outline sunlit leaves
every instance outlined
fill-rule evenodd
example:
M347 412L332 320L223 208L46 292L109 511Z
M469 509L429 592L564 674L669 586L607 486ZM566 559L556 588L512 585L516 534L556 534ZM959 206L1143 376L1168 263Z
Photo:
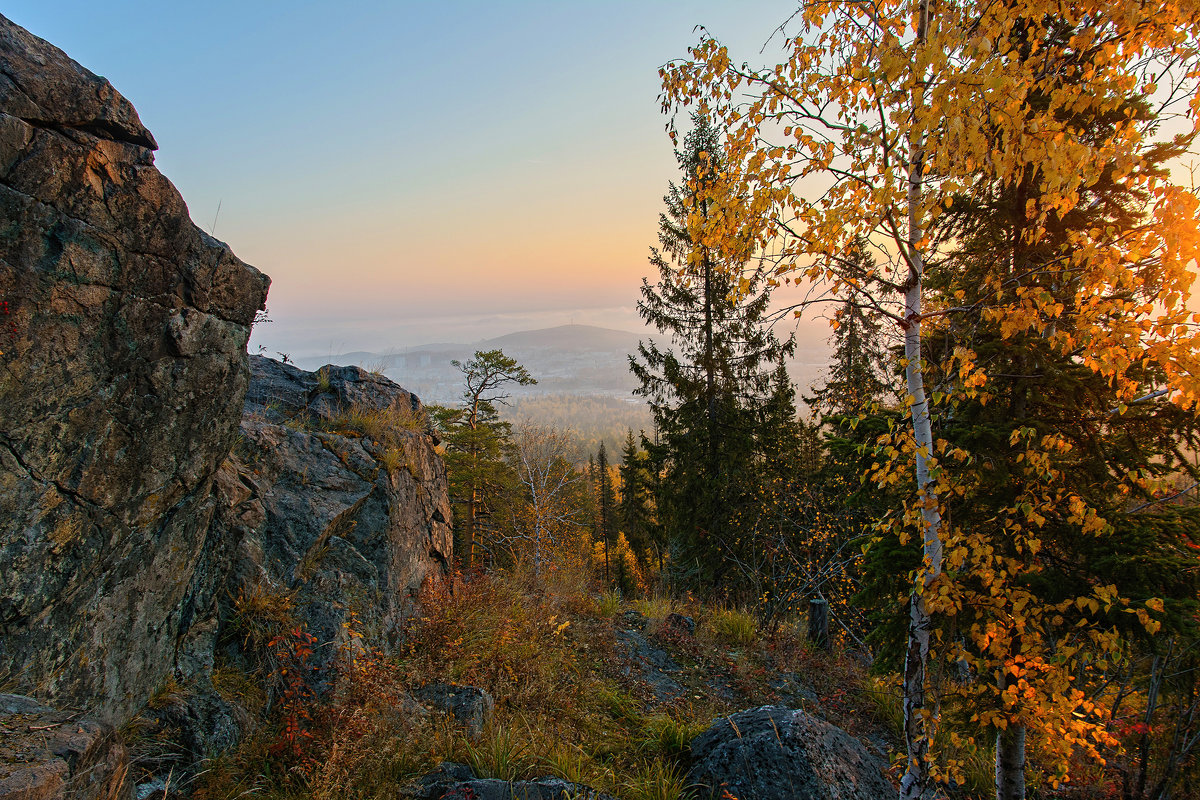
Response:
M781 64L758 69L735 65L725 47L705 36L684 60L663 68L665 109L695 105L728 128L726 172L711 197L716 217L688 219L698 239L743 258L750 247L774 257L775 278L819 281L841 297L877 307L905 327L920 323L927 340L950 335L954 320L966 315L987 332L989 347L1027 348L1037 359L1084 370L1114 401L1087 423L1100 428L1137 411L1148 390L1160 389L1177 410L1200 406L1200 325L1187 307L1200 249L1200 204L1192 190L1172 184L1161 163L1186 151L1200 124L1200 6L1175 0L1057 3L1029 0L1000 3L830 0L805 4ZM1071 476L1084 457L1070 437L1020 424L996 447L917 443L910 429L897 426L866 447L874 462L865 479L908 500L882 521L902 542L925 530L931 503L947 518L953 503L974 499L985 510L970 523L950 517L942 532L947 572L924 588L929 611L964 622L962 643L940 642L940 657L967 661L980 679L964 685L980 724L997 730L1021 723L1041 731L1040 741L1063 757L1077 746L1093 754L1104 739L1097 710L1076 685L1085 667L1095 670L1118 645L1109 612L1121 604L1111 586L1097 586L1066 600L1049 602L1030 589L1055 530L1093 539L1111 533L1110 513ZM1037 249L1036 264L998 256L982 264L972 283L928 294L921 316L902 318L897 298L928 270L943 270L961 242L948 220L986 204L997 187L1018 186L1027 193L1011 215L1012 251ZM995 407L1005 388L982 349L957 332L960 342L939 355L930 406L912 389L901 406L911 421L928 411L941 421L969 408ZM1102 185L1149 210L1137 223L1075 224L1088 215ZM863 236L890 255L861 274L837 268L835 258ZM1155 495L1162 477L1148 468L1115 476L1109 482L1118 498ZM1175 97L1177 139L1161 141L1159 101ZM1157 626L1150 605L1130 609L1149 631ZM913 481L912 466L926 461L930 484ZM927 28L918 36L918 15L932 7ZM1002 498L988 492L1000 480L1007 489ZM1153 387L1128 375L1153 376ZM982 679L998 672L1016 680Z

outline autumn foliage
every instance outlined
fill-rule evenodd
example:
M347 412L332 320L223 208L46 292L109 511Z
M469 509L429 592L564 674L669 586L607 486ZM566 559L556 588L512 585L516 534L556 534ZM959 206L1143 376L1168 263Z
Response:
M698 108L728 130L726 185L706 196L707 210L688 217L694 240L743 260L758 252L773 261L777 281L814 281L842 300L893 322L904 334L903 421L867 445L875 457L869 479L899 501L883 522L891 536L922 543L923 565L914 576L904 689L909 761L901 796L917 796L935 775L926 768L942 691L961 696L980 728L997 732L998 797L1023 796L1026 729L1057 765L1051 781L1066 779L1076 748L1097 759L1111 740L1098 687L1124 647L1119 618L1127 610L1153 634L1162 603L1153 597L1124 597L1113 576L1061 567L1086 542L1119 534L1130 511L1169 493L1185 461L1175 440L1189 436L1200 395L1200 318L1186 307L1198 252L1196 195L1171 179L1169 161L1186 151L1197 132L1200 11L1185 3L939 3L894 1L874 4L815 2L801 8L783 40L781 64L760 69L736 65L726 48L709 36L663 71L665 109ZM871 265L844 257L865 240L886 257ZM1060 403L1057 422L1046 419L1043 389ZM1109 457L1112 446L1138 453L1142 461ZM1162 433L1139 437L1130 415ZM965 672L958 683L941 679L957 663Z

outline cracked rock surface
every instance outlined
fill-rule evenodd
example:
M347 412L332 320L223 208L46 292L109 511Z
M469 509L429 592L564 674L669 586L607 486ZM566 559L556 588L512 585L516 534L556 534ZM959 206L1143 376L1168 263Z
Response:
M152 712L166 738L178 746L178 760L153 767L159 778L231 748L255 723L239 697L222 693L212 680L222 663L248 674L263 668L261 656L247 638L246 619L265 613L253 600L239 610L240 598L286 599L289 629L296 624L315 637L310 660L313 690L326 689L330 663L347 647L394 644L403 623L415 609L416 595L426 579L443 574L451 556L452 540L446 471L418 399L389 380L354 367L329 366L316 373L254 355L240 430L231 452L216 474L212 495L214 510L201 560L182 608L187 623L176 649L174 675L182 690L171 704ZM374 425L361 425L361 418L377 413ZM363 639L351 641L347 624ZM404 713L421 711L415 702Z
M84 707L117 725L134 715L170 672L205 549L214 477L236 436L248 377L245 347L256 310L262 307L270 280L194 225L178 192L153 164L154 140L129 102L106 80L87 71L57 49L0 16L0 678L59 706Z
M243 535L234 562L233 587L267 586L272 591L294 592L298 615L317 640L313 659L319 667L337 654L351 610L359 615L360 632L380 643L394 642L404 621L415 608L416 595L427 578L444 573L453 548L446 471L420 400L389 380L356 367L326 366L314 374L261 356L251 356L252 378L239 438L229 462L249 494L220 504L225 508L253 509L233 516L256 520ZM377 425L385 431L357 431L346 412L380 415Z
M777 706L763 706L721 718L692 741L690 747L692 763L686 782L695 788L697 797L715 800L731 795L744 800L874 800L895 795L895 790L884 777L888 765L883 760L867 751L860 742L844 731L801 710Z

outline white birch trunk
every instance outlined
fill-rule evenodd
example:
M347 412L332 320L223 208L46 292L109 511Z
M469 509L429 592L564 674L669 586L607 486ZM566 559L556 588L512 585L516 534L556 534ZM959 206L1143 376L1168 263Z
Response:
M1026 730L1024 726L1015 725L997 732L996 741L996 765L995 784L997 800L1022 800L1026 797L1024 769L1025 761L1025 746Z
M903 681L903 705L905 737L908 763L901 781L900 800L918 800L930 791L929 753L934 714L926 699L926 670L929 651L931 620L924 599L924 590L941 574L942 562L941 521L936 492L929 475L929 460L933 452L933 440L923 374L921 348L921 326L924 260L920 245L925 233L921 207L924 171L924 140L910 133L909 148L907 209L908 215L908 241L903 244L910 272L905 285L905 369L916 455L915 469L918 501L922 503L923 535L923 568L913 589ZM916 50L927 42L930 15L929 0L920 0ZM914 113L924 105L923 91L919 83L913 91Z

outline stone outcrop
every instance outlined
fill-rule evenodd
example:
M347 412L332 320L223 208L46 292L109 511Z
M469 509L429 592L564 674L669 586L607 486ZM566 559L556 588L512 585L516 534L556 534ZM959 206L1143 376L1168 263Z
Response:
M672 676L681 674L683 670L674 660L667 651L657 646L646 636L634 627L616 631L617 650L624 664L624 675L635 676L647 684L659 701L671 701L684 695L683 686Z
M384 645L395 641L404 620L414 611L417 592L428 578L445 572L452 549L447 477L427 416L418 399L388 379L355 367L328 366L312 373L260 356L251 357L252 377L239 437L228 465L237 476L218 483L227 513L219 516L246 530L233 561L232 591L292 591L298 616L318 641L318 660L335 654L347 623L360 625L358 632Z
M492 695L483 688L453 684L436 683L420 687L412 691L412 695L416 702L430 710L442 713L453 719L456 724L462 727L469 738L474 739L481 737L492 716L495 704Z
M315 374L256 356L252 376L245 343L270 281L192 223L181 196L153 165L154 139L118 91L53 47L0 16L0 683L40 699L20 714L54 715L88 712L86 725L45 724L100 741L136 714L175 744L155 763L139 760L139 773L173 771L235 744L253 719L229 688L230 675L272 674L268 635L283 622L316 636L313 663L322 668L345 646L394 643L423 583L448 564L452 544L446 474L425 412L417 398L386 379L356 368L329 366ZM90 745L60 763L49 756L34 771L51 784L78 781L78 764L108 764ZM5 727L0 738L7 747L15 729Z
M90 718L54 710L28 697L0 694L0 800L98 800L129 796L123 787L128 761L125 747L120 743L111 726Z
M214 477L236 437L248 376L245 347L255 313L263 306L269 280L194 225L178 192L153 164L154 140L128 102L109 84L46 43L0 16L0 677L23 690L62 705L85 707L117 723L134 714L170 673L199 570L211 555L205 551Z
M468 765L444 761L436 770L400 788L399 795L407 800L616 800L612 796L583 785L550 776L529 780L511 781L476 778Z
M895 795L895 790L884 776L886 765L880 758L869 753L859 741L844 731L803 711L779 706L766 706L741 712L719 720L691 742L692 765L686 781L697 788L697 797L719 799L727 792L741 800L874 800Z
M314 373L259 356L252 356L250 386L236 443L214 478L214 513L201 560L183 606L188 628L177 646L175 673L182 691L178 699L153 713L163 737L178 745L174 762L158 765L159 772L207 758L232 746L253 722L253 714L213 685L214 669L271 677L274 656L265 652L267 640L297 627L312 636L312 689L319 693L328 683L330 663L347 647L394 645L425 581L444 574L452 549L447 477L427 416L418 399L389 380L356 367L327 366Z

